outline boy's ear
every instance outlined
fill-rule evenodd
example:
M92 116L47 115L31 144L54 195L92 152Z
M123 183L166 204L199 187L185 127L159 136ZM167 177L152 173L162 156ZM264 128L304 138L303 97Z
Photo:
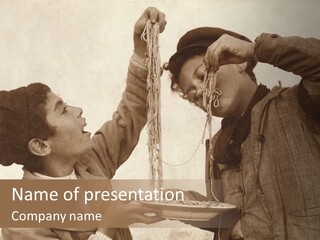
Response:
M51 152L51 148L49 144L42 140L34 138L35 139L31 139L28 144L28 148L31 153L37 156L42 156L40 157L48 156Z

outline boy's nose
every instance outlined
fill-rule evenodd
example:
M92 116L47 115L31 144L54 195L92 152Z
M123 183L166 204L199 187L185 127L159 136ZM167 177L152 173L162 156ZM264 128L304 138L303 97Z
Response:
M83 112L82 108L73 106L69 106L71 107L73 112L74 112L75 116L77 116L79 119L81 117Z
M77 108L79 112L78 115L78 117L81 117L83 113L83 109L81 108Z

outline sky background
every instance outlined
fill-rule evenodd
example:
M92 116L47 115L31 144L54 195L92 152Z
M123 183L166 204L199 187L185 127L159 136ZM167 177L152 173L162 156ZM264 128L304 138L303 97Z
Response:
M124 88L129 59L133 51L132 33L134 24L147 6L155 6L166 14L167 23L166 30L160 35L160 51L162 63L166 62L175 51L176 45L181 35L192 28L206 26L220 27L240 33L253 40L262 32L276 33L282 36L298 35L302 37L313 37L320 38L320 2L316 0L267 0L226 0L140 1L134 0L88 1L8 1L0 0L0 90L8 90L35 82L42 82L49 85L54 93L59 95L69 104L82 107L88 124L87 129L93 133L101 126L104 121L110 119L120 100ZM166 71L162 77L162 126L163 160L170 164L181 164L189 160L189 162L177 167L163 165L164 179L204 179L204 145L200 144L206 117L203 112L170 92L170 81ZM129 159L118 171L115 177L119 179L149 179L148 167L147 134L144 128L138 145ZM133 229L134 239L211 239L213 234L193 228L180 228L178 229L159 229L155 232L149 229ZM280 79L283 86L291 86L299 82L299 77L259 62L255 71L259 83L263 83L270 87L277 85ZM13 178L20 179L22 175L21 166L8 167L0 167L0 178L4 179ZM204 181L203 185L189 186L204 194ZM214 131L219 129L220 119L214 119Z

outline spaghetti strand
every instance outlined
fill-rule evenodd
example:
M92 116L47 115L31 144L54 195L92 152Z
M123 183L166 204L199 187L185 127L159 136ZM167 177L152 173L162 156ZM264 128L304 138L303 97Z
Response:
M161 108L160 93L161 86L160 85L161 70L161 66L159 50L159 26L157 23L153 25L149 19L140 38L147 43L147 49L146 53L148 60L147 90L148 91L147 102L147 111L148 109L147 118L148 146L149 156L149 164L150 168L149 173L151 181L151 189L161 189L163 182L162 153L161 126L161 116L160 112Z
M221 90L216 87L217 78L217 74L211 70L210 70L206 73L205 80L205 88L203 92L203 104L206 110L207 114L207 118L205 126L205 128L207 128L209 140L209 150L208 148L209 157L210 165L212 160L213 162L214 160L213 156L212 141L213 134L212 131L212 126L213 116L212 107L216 108L220 106L219 98L222 94ZM214 199L218 202L220 202L213 191L211 187L211 193Z

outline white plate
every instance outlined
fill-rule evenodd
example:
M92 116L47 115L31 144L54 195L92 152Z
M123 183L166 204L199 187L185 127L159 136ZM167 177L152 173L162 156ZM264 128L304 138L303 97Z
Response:
M166 201L168 202L160 201L139 201L140 204L157 209L161 210L161 217L177 220L204 221L208 221L216 216L221 212L236 208L236 206L225 203L220 203L213 201L196 201L188 200L186 201Z

